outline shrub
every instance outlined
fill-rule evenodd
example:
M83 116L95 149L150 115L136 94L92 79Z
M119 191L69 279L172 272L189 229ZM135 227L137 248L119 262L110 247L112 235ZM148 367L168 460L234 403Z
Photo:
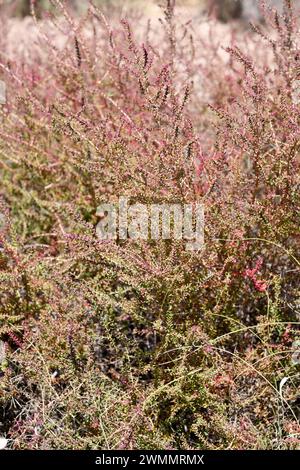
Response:
M61 1L55 0L59 15L36 24L41 40L40 47L33 47L30 58L1 54L0 65L4 80L9 84L7 105L1 108L1 168L4 223L1 233L1 288L0 335L6 351L0 379L2 430L16 449L27 448L211 449L296 448L299 434L298 365L292 359L299 336L299 232L299 136L298 107L292 91L298 73L297 22L288 0L285 16L266 12L267 28L245 35L236 30L226 60L211 35L202 30L197 36L190 23L181 24L172 0L166 2L159 36L150 26L134 30L128 18L109 21L92 2L85 16L77 20ZM117 201L119 195L128 196L133 203L186 203L197 201L205 205L205 248L189 253L182 240L116 240L105 242L96 238L97 208L102 202Z

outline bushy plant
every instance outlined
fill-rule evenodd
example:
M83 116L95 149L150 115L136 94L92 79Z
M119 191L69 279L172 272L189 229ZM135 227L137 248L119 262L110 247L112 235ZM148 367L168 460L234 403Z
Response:
M1 365L1 427L13 448L202 449L299 448L299 368L296 341L299 336L299 105L294 97L299 62L297 20L288 0L284 16L266 9L267 26L250 33L234 30L225 58L213 35L198 33L191 23L179 21L173 0L166 1L159 35L150 25L134 29L129 18L108 20L92 2L85 16L78 20L61 0L54 0L59 14L36 24L41 43L28 56L10 58L4 39L0 59L1 78L8 83L7 105L1 107L1 194L2 198L0 332L6 353ZM96 235L97 207L104 202L116 202L120 194L142 204L201 202L205 207L205 247L198 251L187 251L182 240L99 240ZM208 23L208 31L217 25Z

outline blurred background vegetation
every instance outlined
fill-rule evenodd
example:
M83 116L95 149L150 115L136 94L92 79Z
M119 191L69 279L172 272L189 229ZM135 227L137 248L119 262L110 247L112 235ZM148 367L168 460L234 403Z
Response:
M0 5L6 7L8 6L10 8L14 15L23 17L29 15L30 15L30 0L0 0ZM114 6L137 6L140 4L146 3L144 0L94 0L94 3L99 6L105 6L103 7ZM79 12L83 11L87 8L88 4L88 0L67 0L67 3L73 8ZM36 8L40 10L40 11L44 10L45 11L53 9L53 7L50 0L35 0ZM207 0L177 0L176 4L184 6L196 5L203 6ZM161 3L159 1L155 2L155 0L147 0L147 3ZM235 2L237 0L230 0Z
M199 12L205 10L214 15L222 22L227 22L233 19L260 20L261 16L259 9L259 0L176 0L177 6L195 7L196 10L199 6ZM120 7L127 9L142 7L143 10L150 10L153 5L158 5L162 3L160 0L94 0L94 3L105 9L109 8ZM10 16L24 17L30 15L30 0L0 0L0 7L9 11ZM49 0L35 0L37 16L42 16L43 12L54 10L53 3ZM84 12L88 5L88 0L66 0L70 7L79 13ZM280 9L284 0L266 0L270 5ZM299 6L300 0L294 0L292 4Z

